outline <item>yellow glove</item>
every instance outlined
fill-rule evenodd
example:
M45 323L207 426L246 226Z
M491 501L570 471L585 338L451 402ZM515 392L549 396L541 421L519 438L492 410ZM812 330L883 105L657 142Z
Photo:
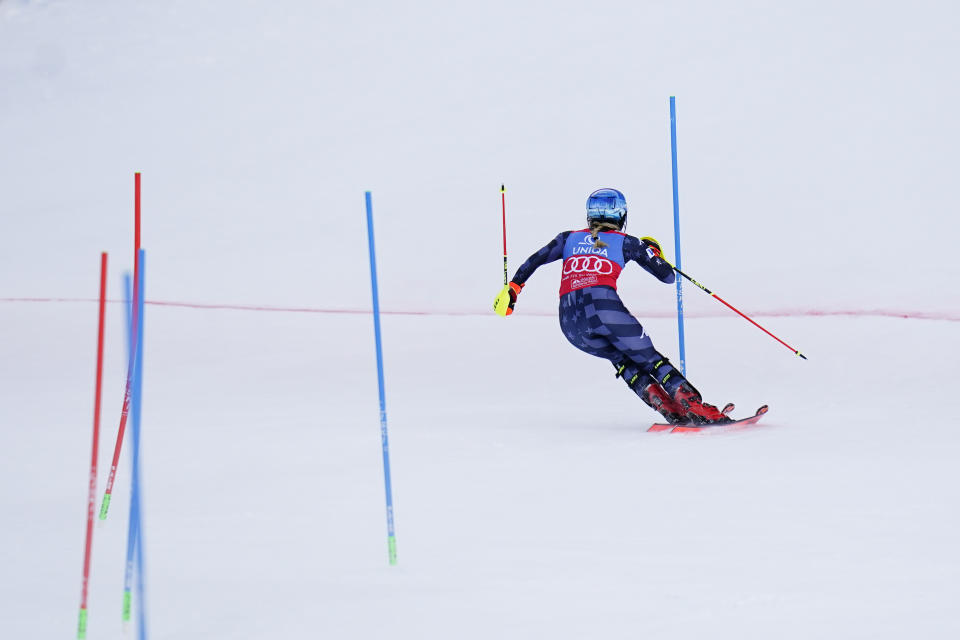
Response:
M504 317L513 313L517 298L524 285L519 285L511 281L507 286L505 286L495 298L493 308L497 314Z
M655 239L651 237L642 237L640 239L643 244L648 256L650 259L659 258L668 264L673 266L664 256L659 242Z

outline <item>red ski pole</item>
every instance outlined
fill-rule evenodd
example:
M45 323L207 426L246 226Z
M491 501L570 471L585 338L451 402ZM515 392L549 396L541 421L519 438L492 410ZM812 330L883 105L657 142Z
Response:
M788 344L776 336L746 315L728 303L719 296L714 293L682 271L675 266L671 265L676 272L707 293L747 320L755 326L763 331L771 337L803 359L808 359L801 352Z
M99 309L95 395L93 426L92 451L89 480L87 518L81 600L78 625L78 639L82 640L86 637L88 592L93 531L96 501L96 484L101 406L104 345L104 336L107 266L108 257L106 252L101 253Z
M504 286L508 286L508 276L507 253L506 227L505 210L505 187L502 183L501 188L502 207L503 217L503 237L504 271Z
M119 427L110 471L108 477L104 496L101 505L99 516L100 520L105 520L108 512L118 465L130 407L136 352L135 348L131 350ZM137 300L139 296L139 284L140 226L141 211L140 207L141 173L135 172L135 226L134 241L135 247L132 326L132 335L137 335L139 319Z

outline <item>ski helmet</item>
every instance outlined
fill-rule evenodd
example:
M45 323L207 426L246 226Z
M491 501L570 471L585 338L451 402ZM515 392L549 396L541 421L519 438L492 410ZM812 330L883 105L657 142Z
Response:
M595 222L606 222L616 224L621 231L625 228L627 219L627 207L624 195L620 191L610 188L601 188L590 194L586 203L587 219L588 224Z

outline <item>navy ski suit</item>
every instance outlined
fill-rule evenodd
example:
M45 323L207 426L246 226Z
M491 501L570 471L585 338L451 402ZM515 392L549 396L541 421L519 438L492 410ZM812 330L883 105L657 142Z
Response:
M600 232L597 237L608 246L598 247L588 229L562 232L520 266L512 281L522 286L540 266L563 258L559 306L559 318L561 329L570 343L584 352L610 360L617 367L625 365L624 377L628 380L637 373L650 375L658 363L666 360L655 348L642 326L625 307L616 290L616 280L628 261L635 261L645 270L664 283L674 283L675 277L672 267L658 256L640 239L620 232L610 231ZM670 395L685 379L680 375L672 375L666 390ZM664 362L657 370L657 378L675 371L670 363Z

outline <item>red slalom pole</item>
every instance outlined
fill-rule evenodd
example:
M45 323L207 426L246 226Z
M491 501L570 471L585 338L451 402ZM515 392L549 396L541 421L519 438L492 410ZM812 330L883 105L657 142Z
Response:
M99 514L100 521L106 520L110 503L125 432L126 425L129 413L132 393L133 377L136 356L135 349L131 349L119 427L110 470ZM141 173L135 172L135 184L134 265L132 335L137 335L139 321L138 306L137 302L139 298L139 273L140 269L139 258L140 253L141 187Z
M86 637L87 619L88 590L96 500L96 485L101 405L104 350L104 339L106 288L108 256L106 252L101 253L99 309L95 395L91 460L89 481L86 532L81 599L78 627L78 639L82 640Z
M137 278L138 274L137 270L139 266L138 263L139 250L141 249L140 235L141 227L141 176L140 172L135 172L135 225L134 234L135 264L134 283L138 282Z
M508 286L507 246L506 231L505 206L505 187L502 183L501 188L502 207L503 217L503 246L504 268L504 285Z
M676 272L707 293L747 320L755 326L784 346L791 350L796 355L805 360L808 359L801 352L788 344L776 336L746 315L728 303L720 297L695 280L675 266L671 265Z

